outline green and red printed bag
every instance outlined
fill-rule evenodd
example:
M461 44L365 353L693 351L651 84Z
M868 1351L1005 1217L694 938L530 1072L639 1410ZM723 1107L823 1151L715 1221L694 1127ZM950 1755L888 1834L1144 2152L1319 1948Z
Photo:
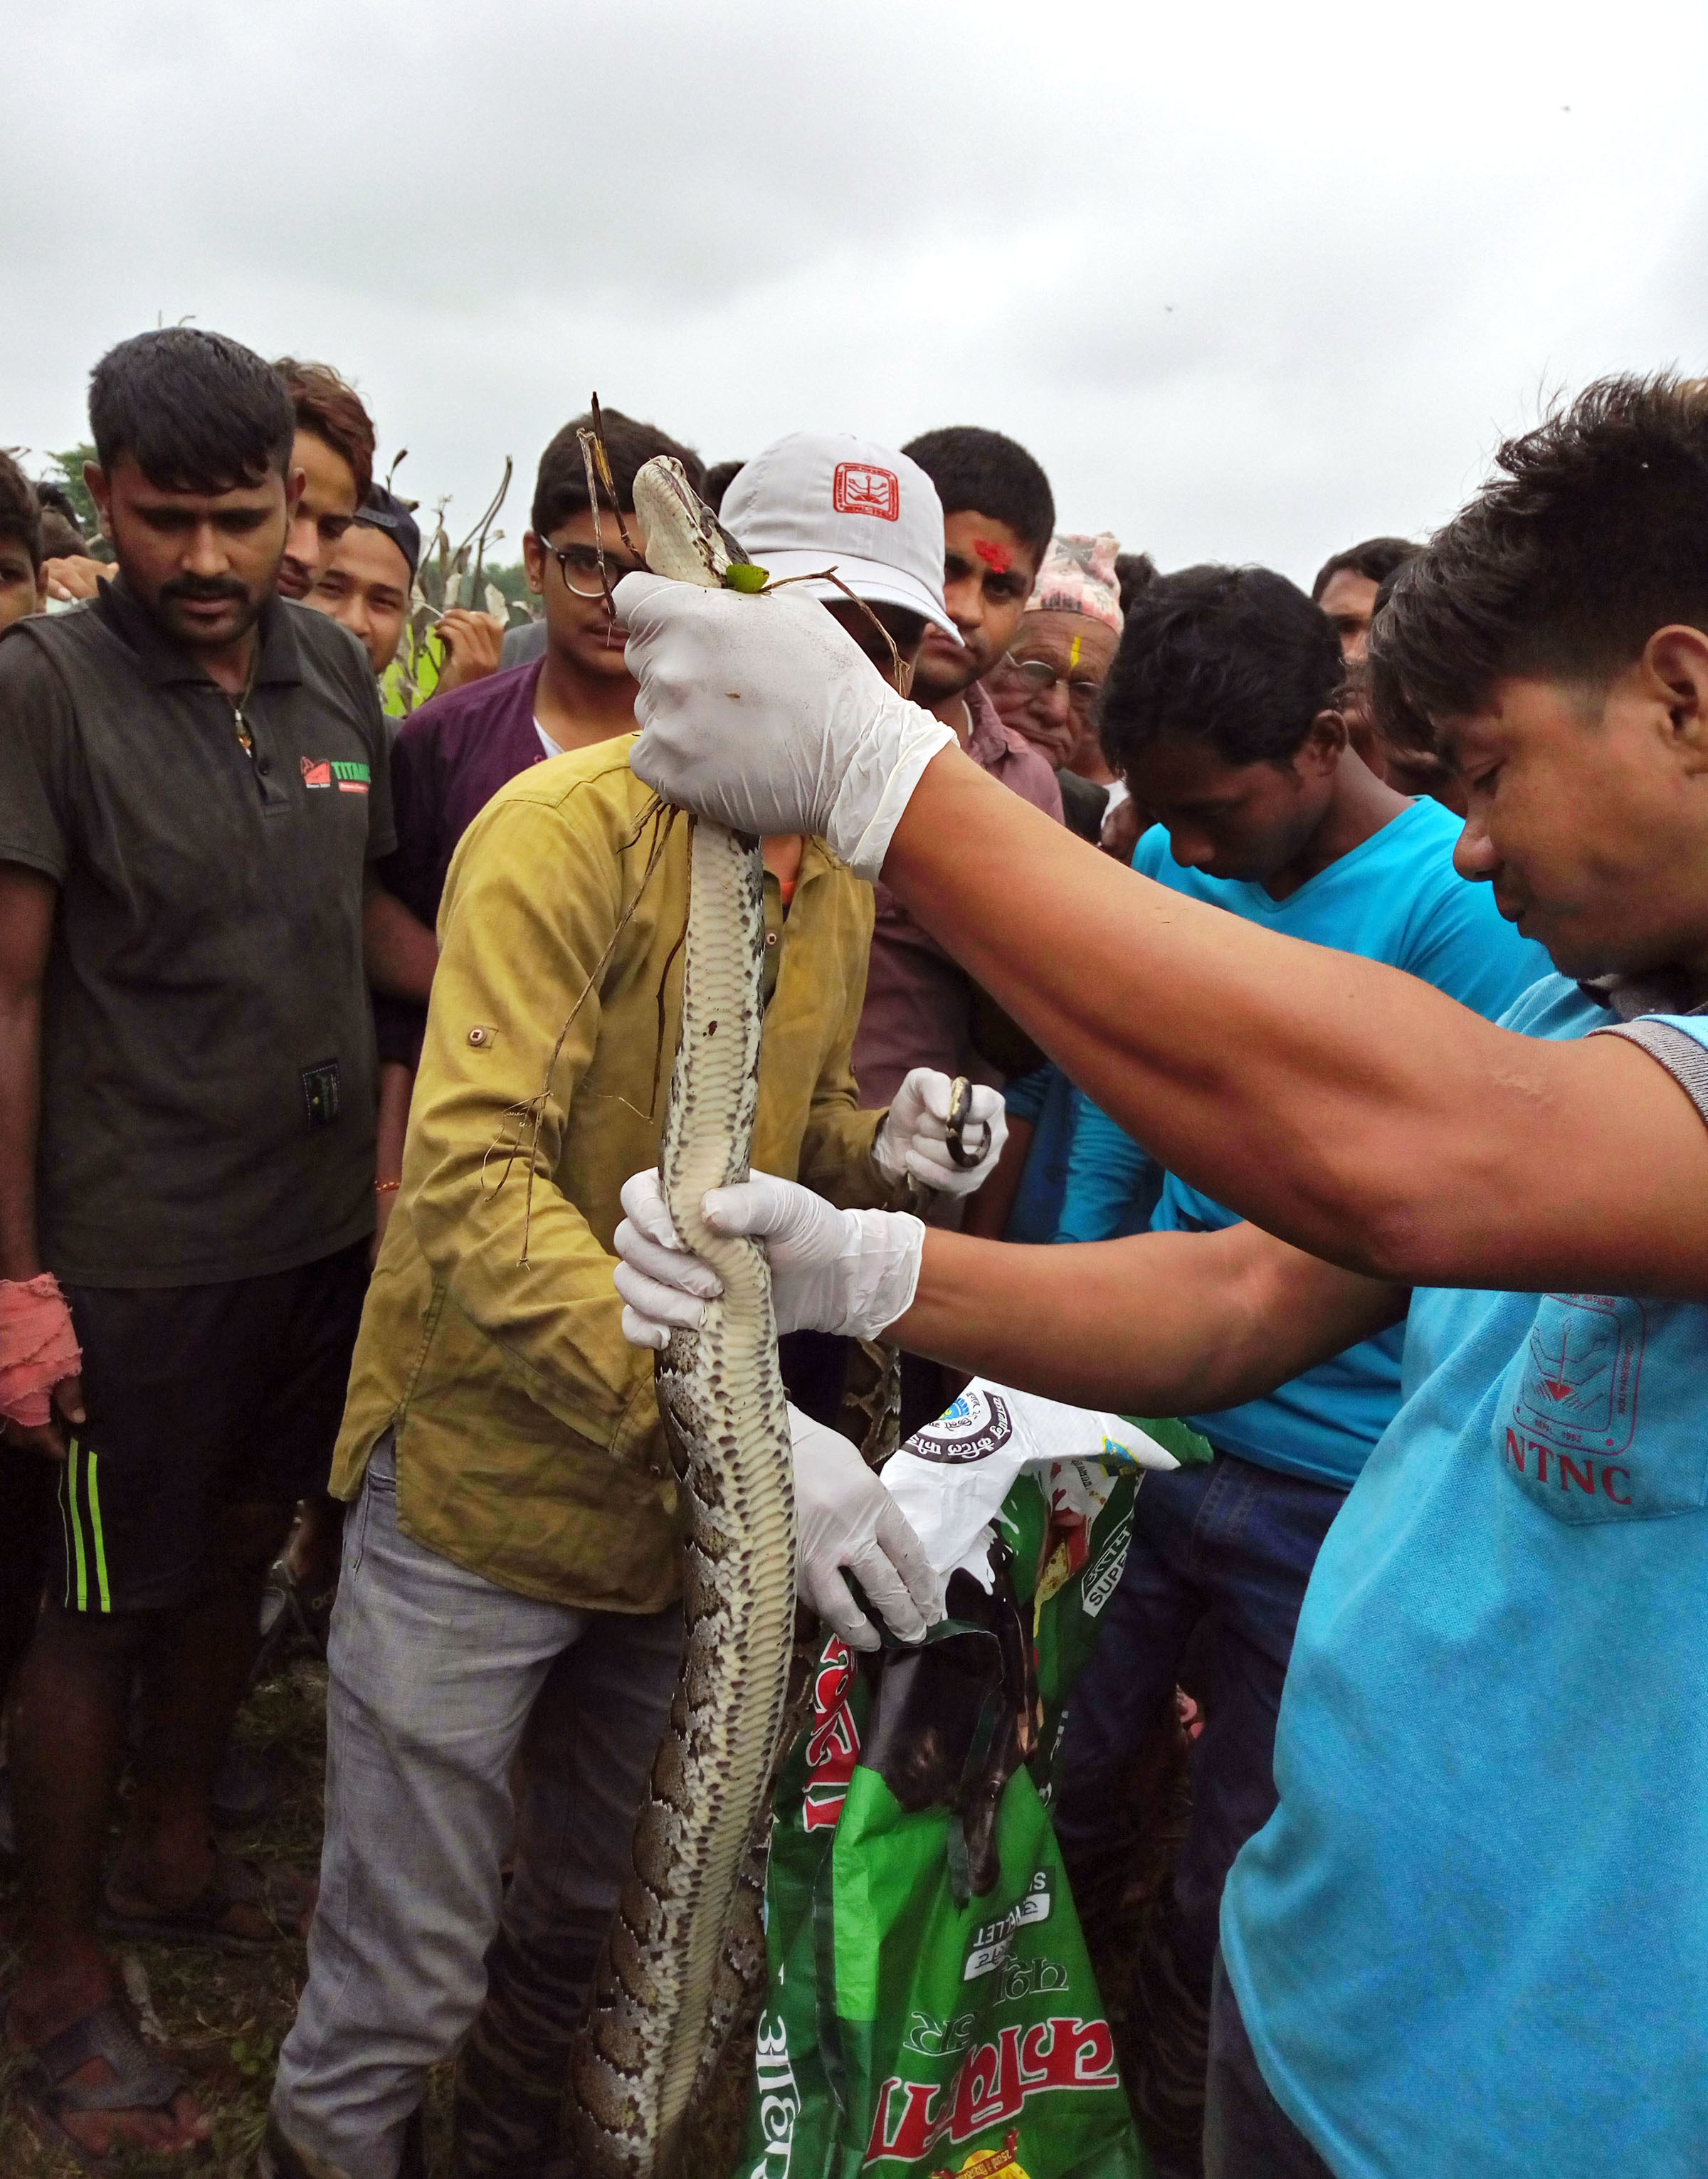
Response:
M766 1891L768 1983L739 2179L1146 2179L1150 2171L1117 2070L1113 2046L1047 1815L1048 1772L1062 1708L1124 1560L1136 1475L1076 1461L1019 1476L1001 1507L996 1596L981 1598L965 1572L953 1578L949 1620L924 1651L888 1651L874 1671L832 1638L821 1655L811 1726L780 1781ZM1001 1636L1012 1625L1029 1650L1020 1765L1002 1741L1014 1716L1014 1642Z

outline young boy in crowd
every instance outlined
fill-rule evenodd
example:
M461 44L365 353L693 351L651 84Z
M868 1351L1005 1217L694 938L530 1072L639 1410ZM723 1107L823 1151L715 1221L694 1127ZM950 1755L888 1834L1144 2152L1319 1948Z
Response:
M1703 1893L1708 1745L1694 1728L1708 1611L1701 1574L1708 1470L1708 404L1687 384L1606 381L1500 453L1497 474L1403 573L1371 637L1383 728L1433 741L1459 772L1469 807L1455 860L1556 966L1495 1025L1389 964L1306 944L1111 866L991 788L917 710L860 692L799 616L640 579L622 590L647 723L634 762L658 791L726 826L815 826L893 889L1168 1168L1248 1221L1079 1249L1009 1249L881 1216L860 1228L764 1177L707 1201L719 1230L766 1234L783 1320L851 1323L1020 1386L1145 1413L1235 1411L1405 1319L1402 1406L1333 1521L1299 1616L1274 1754L1279 1806L1227 1880L1212 2008L1206 2168L1211 2179L1686 2179L1708 2138ZM716 1277L659 1241L656 1185L634 1182L621 1273L639 1336L695 1322ZM847 1309L880 1271L902 1312ZM717 733L734 691L744 733Z
M1348 666L1365 661L1381 585L1418 552L1416 545L1404 539L1387 536L1369 539L1332 556L1316 573L1310 596L1332 623Z
M275 363L292 403L296 423L291 463L305 480L294 508L277 581L279 595L294 601L306 601L339 541L349 529L371 486L376 433L371 417L354 388L327 365L284 357Z
M44 592L47 587L47 563L58 557L85 555L88 544L79 523L75 508L66 486L56 480L36 480L34 488L41 513Z
M11 456L0 449L0 629L24 616L44 611L47 601L43 569L42 519L41 507L33 487Z
M1222 1885L1237 1852L1271 1813L1274 1726L1299 1610L1321 1540L1399 1403L1402 1331L1398 1326L1348 1349L1257 1400L1188 1418L1216 1448L1213 1463L1148 1479L1135 1508L1133 1543L1094 1658L1075 1692L1055 1820L1072 1874L1089 1899L1111 1831L1110 1811L1146 1737L1170 1712L1186 1640L1207 1614L1214 1643L1209 1726L1196 1753L1192 1814L1165 1910L1152 1918L1134 1979L1137 2054L1129 2080L1160 2171L1169 2179L1199 2170L1211 1977ZM1160 822L1141 839L1134 866L1162 886L1272 930L1393 964L1492 1019L1548 969L1547 956L1502 920L1490 892L1465 884L1452 865L1456 822L1433 801L1410 801L1377 779L1353 751L1334 701L1343 669L1334 628L1287 579L1261 568L1207 567L1158 577L1134 605L1102 696L1101 731L1107 755ZM1153 1231L1204 1232L1233 1225L1235 1215L1169 1172L1151 1221Z
M398 942L375 967L382 1082L377 1161L382 1232L401 1177L404 1137L437 952L434 930L451 859L470 821L504 783L547 758L634 732L634 687L623 656L623 635L607 608L579 432L593 423L585 414L564 425L541 455L523 551L530 590L541 599L546 647L540 657L436 694L406 722L393 743L391 777L398 844L379 873L386 896L380 904ZM656 427L607 408L601 413L619 508L634 538L633 478L646 460L662 455L681 461L692 483L701 473L698 455ZM607 575L612 584L640 563L622 545L613 510L601 516Z
M382 679L395 657L407 619L421 548L419 526L407 505L377 483L371 486L349 528L339 538L307 602L344 626L365 649L376 679Z
M11 1443L58 1467L64 1547L24 1666L12 1763L26 1902L25 1954L5 2022L32 2107L81 2154L190 2146L208 2131L178 2071L140 2039L98 1941L97 1925L130 1941L265 1946L305 1918L311 1886L274 1887L211 1841L211 1782L254 1655L262 1579L300 1495L323 1481L362 1300L372 1215L373 1036L362 954L365 866L392 846L382 719L371 675L344 634L273 595L301 476L291 467L294 418L283 381L262 360L222 337L178 327L126 341L96 366L90 393L93 489L119 570L89 604L14 623L0 645L0 1415ZM101 1875L129 1690L140 1673L143 1715L124 1837L103 1891Z
M529 551L574 676L554 683L597 700L539 715L547 672L524 667L488 685L535 743L549 730L584 744L513 777L469 822L443 884L437 969L398 1196L362 1322L333 1485L353 1502L332 1643L327 1836L307 1990L281 2056L263 2169L272 2175L394 2173L429 2068L468 2041L457 2105L460 2179L535 2171L554 2153L568 2050L629 1856L633 1819L677 1678L681 1634L674 1504L650 1363L623 1342L611 1254L622 1177L655 1155L678 1018L689 839L678 823L645 880L659 832L611 713L630 698L592 552L590 511L568 488L574 469L548 453ZM916 1081L889 1116L859 1109L849 1062L871 926L870 891L811 837L766 839L766 1013L754 1153L845 1205L897 1200L909 1175L948 1170ZM947 626L940 590L941 513L927 478L906 458L862 442L802 434L747 466L724 502L732 527L775 574L830 567L886 620L905 665L927 623ZM795 1416L797 1491L827 1535L800 1567L802 1594L859 1646L878 1639L841 1587L844 1562L898 1634L921 1634L936 1589L910 1530L849 1442ZM888 478L889 512L835 506L842 470ZM607 412L622 495L647 447ZM865 613L824 582L785 593L814 612ZM508 1780L523 1748L525 1786L513 1819ZM500 1867L514 1825L514 1877L501 1896ZM853 1523L864 1517L881 1540L855 1549Z

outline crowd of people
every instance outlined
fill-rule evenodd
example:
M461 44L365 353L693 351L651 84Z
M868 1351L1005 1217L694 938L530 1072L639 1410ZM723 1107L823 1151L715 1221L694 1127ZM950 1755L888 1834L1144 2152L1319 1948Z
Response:
M442 615L437 691L404 720L385 707L422 553L414 509L373 478L374 422L338 372L182 327L124 342L91 377L92 538L64 495L0 455L0 1678L26 1931L3 2029L37 2126L98 2169L198 2148L208 2126L179 2069L137 2030L106 1940L254 1950L307 1936L308 1978L272 2085L264 2179L420 2174L426 2073L455 2058L458 2179L553 2170L563 2083L682 1652L678 1519L651 1351L717 1287L673 1234L652 1174L679 1013L689 843L652 792L762 839L765 1013L750 1183L717 1210L771 1248L800 1517L799 1594L854 1648L918 1639L942 1611L939 1573L838 1422L875 1338L900 1345L903 1430L938 1415L970 1373L1193 1425L1211 1457L1145 1479L1124 1568L1066 1726L1052 1815L1081 1900L1106 1887L1112 1818L1191 1678L1200 1709L1187 1830L1134 1962L1127 2086L1161 2179L1524 2171L1683 2173L1704 2149L1689 1909L1701 1781L1688 1718L1694 1530L1705 1496L1702 1294L1708 917L1708 400L1689 381L1612 381L1503 452L1499 477L1428 546L1381 536L1332 553L1310 589L1244 563L1162 570L1107 530L1063 531L1040 461L997 430L939 427L895 449L846 432L799 432L710 470L685 442L614 409L570 419L540 456L523 552L532 616ZM331 1590L325 1846L318 1874L259 1869L237 1841L268 1785L233 1741L271 1589L299 1607ZM634 483L667 456L780 590L768 606L650 577ZM742 695L743 735L717 734L695 690Z

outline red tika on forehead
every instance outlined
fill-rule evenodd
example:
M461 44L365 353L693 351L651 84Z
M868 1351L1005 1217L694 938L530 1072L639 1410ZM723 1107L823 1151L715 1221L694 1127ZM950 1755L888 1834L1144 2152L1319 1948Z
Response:
M1008 572L1013 563L1013 554L1008 549L982 539L975 540L974 549L978 557L995 573L1002 574Z

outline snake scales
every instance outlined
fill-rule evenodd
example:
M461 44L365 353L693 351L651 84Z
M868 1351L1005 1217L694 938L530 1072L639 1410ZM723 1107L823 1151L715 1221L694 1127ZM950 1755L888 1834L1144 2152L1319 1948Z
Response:
M693 820L680 1035L670 1083L659 1158L664 1195L678 1234L717 1270L724 1287L698 1331L674 1333L656 1366L659 1408L690 1515L684 1570L685 1648L669 1720L636 1828L633 1868L601 1961L594 2000L572 2053L568 2112L569 2141L589 2179L664 2179L678 2159L710 2023L739 1971L726 1960L728 1925L745 1909L751 1949L755 1875L773 1758L783 1723L794 1632L795 1527L790 1437L766 1257L753 1242L714 1235L700 1214L706 1190L746 1178L757 1100L764 922L760 843ZM729 544L674 462L660 458L640 470L634 493L655 573L715 587L732 562Z

